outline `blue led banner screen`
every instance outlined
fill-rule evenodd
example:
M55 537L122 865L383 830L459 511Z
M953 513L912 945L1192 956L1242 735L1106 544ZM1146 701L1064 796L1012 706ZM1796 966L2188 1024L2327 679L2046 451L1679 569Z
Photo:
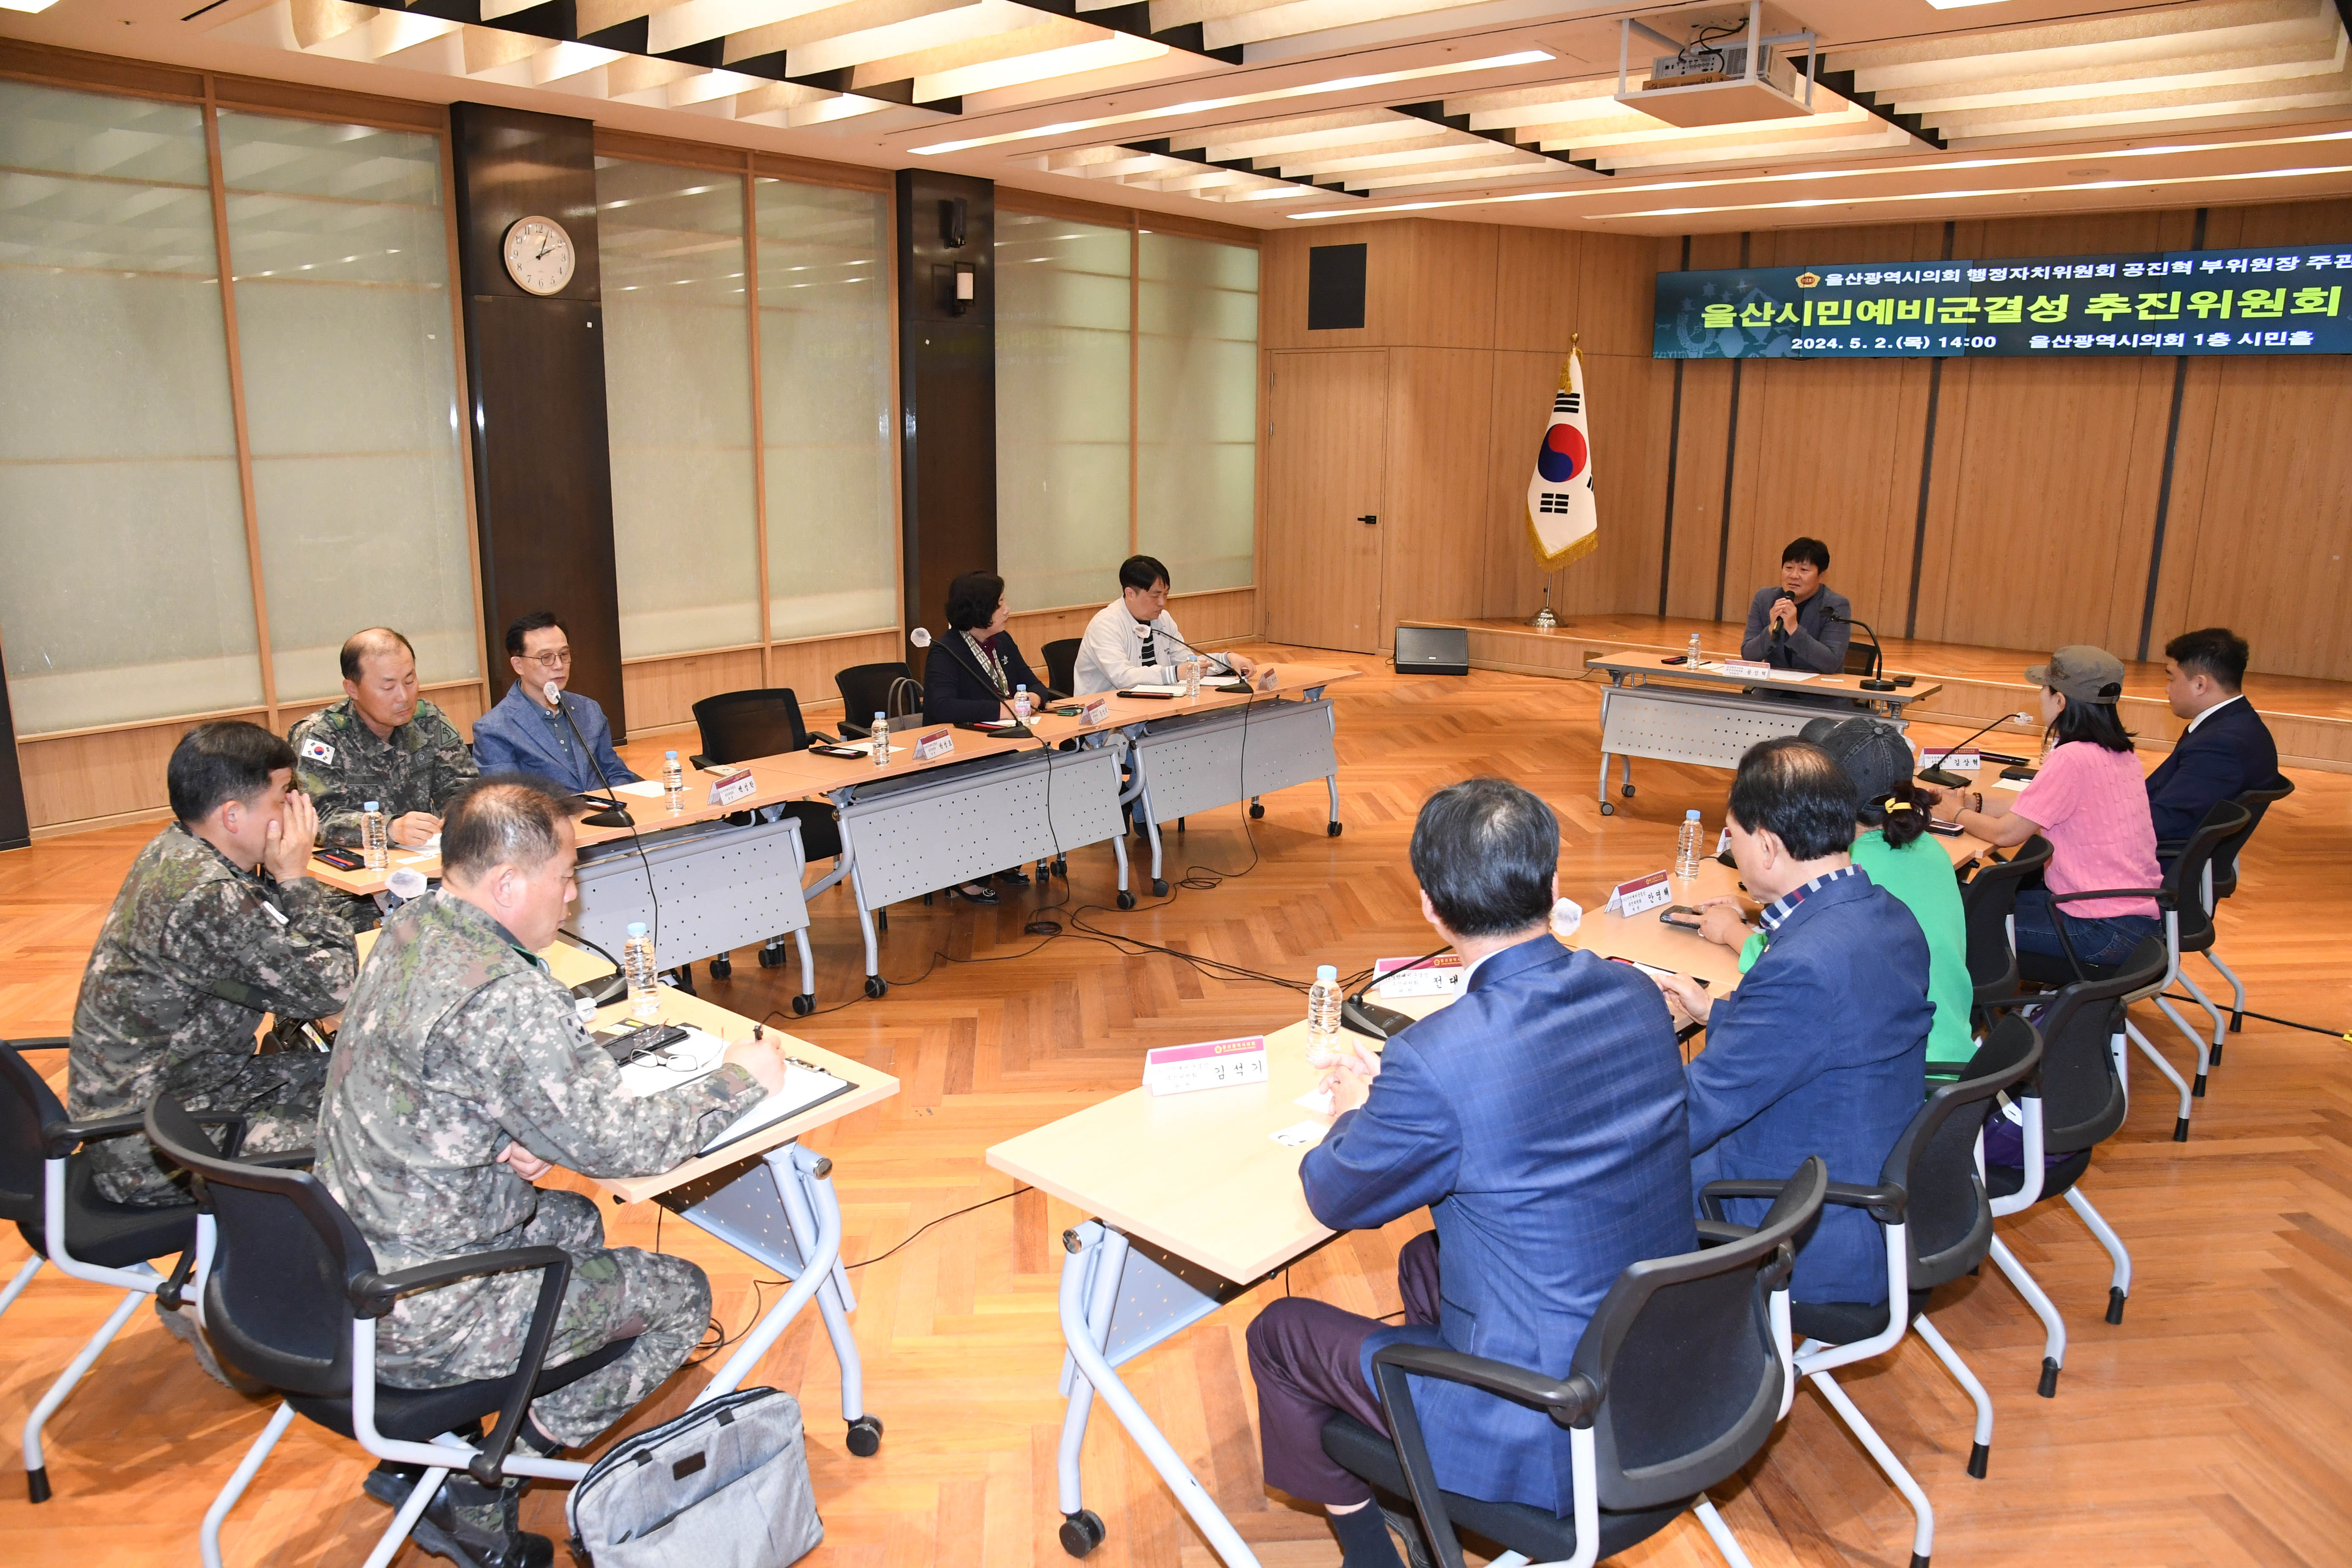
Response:
M2284 247L2210 251L1764 268L1664 273L1657 276L1654 356L1660 359L2352 353L2352 242L2340 247Z

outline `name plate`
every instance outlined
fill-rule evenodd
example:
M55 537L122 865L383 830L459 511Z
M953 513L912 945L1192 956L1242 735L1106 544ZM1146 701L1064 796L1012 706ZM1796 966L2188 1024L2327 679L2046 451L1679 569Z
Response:
M954 750L951 731L943 729L920 736L912 750L918 760L927 761L950 753Z
M1148 1050L1143 1082L1156 1096L1267 1081L1268 1072L1265 1037L1254 1036Z
M1772 668L1768 662L1739 659L1724 659L1719 666L1721 672L1727 675L1744 677L1769 677Z
M1108 697L1098 696L1085 705L1080 715L1081 722L1089 726L1099 725L1106 721L1108 706Z
M725 805L756 794L759 786L751 772L747 768L734 771L720 777L710 787L708 799L710 805Z
M1623 883L1613 889L1605 908L1611 912L1629 917L1674 902L1674 892L1668 870L1662 870L1645 877Z
M1938 748L1924 747L1921 753L1922 768L1938 767L1957 773L1972 773L1980 769L1984 763L1981 753L1975 750L1960 751Z
M1375 963L1376 990L1383 999L1457 994L1463 983L1463 964L1458 953L1444 953L1423 963L1412 957L1380 959Z

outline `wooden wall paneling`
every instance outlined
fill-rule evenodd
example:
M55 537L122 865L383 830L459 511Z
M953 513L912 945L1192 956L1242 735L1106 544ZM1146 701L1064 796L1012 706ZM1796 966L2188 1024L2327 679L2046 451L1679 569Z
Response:
M1261 345L1267 350L1316 349L1385 346L1403 340L1398 335L1406 318L1408 296L1422 283L1414 274L1416 245L1412 226L1402 221L1315 225L1307 232L1284 232L1269 237L1261 250ZM1310 331L1307 328L1308 251L1313 246L1366 244L1366 323L1364 328Z
M2214 209L2209 214L2207 248L2224 248L2236 246L2341 244L2352 232L2352 199L2335 199L2228 209ZM2239 225L2237 232L2225 241L2215 237L2219 223L2226 214Z
M1401 348L1391 352L1387 416L1388 457L1385 503L1379 526L1383 533L1381 647L1391 647L1398 620L1473 617L1480 606L1487 494L1493 353L1471 349Z
M1414 218L1409 222L1411 287L1405 291L1402 316L1391 342L1406 345L1474 349L1495 347L1498 226Z
M2343 436L2352 426L2352 360L2326 356L2309 358L2264 357L2221 360L2200 530L2191 551L2183 549L2188 589L2178 620L2158 623L2152 654L2167 636L2196 626L2230 625L2252 641L2254 670L2338 679L2352 679L2352 623L2344 607L2352 601L2352 446Z
M18 742L17 753L30 827L37 836L110 818L157 812L168 807L164 765L182 736L197 724L217 718L267 723L268 712L259 708L107 730L33 738Z
M1489 341L1500 351L1545 351L1564 354L1574 333L1592 331L1583 300L1586 247L1601 237L1575 231L1503 226L1496 231L1496 284Z
M763 683L761 649L755 646L676 656L625 660L622 670L625 689L637 732L692 723L691 703L717 693L760 688ZM832 695L831 681L826 680L825 694Z
M1816 263L1920 261L1937 258L1941 253L1941 222L1864 225L1760 231L1752 236L1750 260L1754 265L1780 267Z
M2189 356L2182 384L2182 409L2172 464L2172 477L2147 658L2161 662L2163 643L2191 625L2189 605L2200 542L2206 523L2214 433L2225 366L2232 363L2216 356Z
M1391 350L1373 349L1330 352L1288 352L1274 354L1262 605L1265 635L1274 641L1370 653L1383 646L1382 569L1387 531L1356 521L1359 515L1386 516L1385 472L1400 454L1391 449L1389 407Z
M1982 220L1974 249L1955 248L1955 256L1989 259L2014 256L2071 255L2187 248L2194 224L2191 209L2163 209L2116 213L2049 214Z
M1662 538L1664 453L1672 367L1643 356L1586 353L1582 357L1599 521L1599 542L1591 552L1554 572L1544 572L1529 540L1524 499L1564 354L1547 351L1497 353L1493 356L1493 400L1484 523L1486 565L1481 600L1484 616L1520 618L1535 613L1549 585L1554 612L1561 616L1654 610Z
M804 715L818 710L838 716L841 702L835 677L838 670L860 664L905 661L910 649L903 636L896 628L785 641L772 645L769 656L770 678L775 685L793 690Z
M1668 521L1672 545L1666 615L1712 619L1724 497L1724 475L1730 419L1734 364L1724 361L1685 360L1675 457L1674 516Z
M1569 325L1582 336L1580 346L1586 355L1612 354L1649 358L1653 351L1655 289L1659 247L1655 240L1642 237L1592 234L1585 236L1574 299L1577 316ZM1514 346L1510 338L1498 332L1497 346Z

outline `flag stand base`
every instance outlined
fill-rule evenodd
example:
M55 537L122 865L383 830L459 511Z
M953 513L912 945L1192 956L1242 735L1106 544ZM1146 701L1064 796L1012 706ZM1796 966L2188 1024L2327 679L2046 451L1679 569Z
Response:
M1548 586L1545 590L1545 600L1543 607L1525 624L1534 628L1546 631L1556 629L1559 623L1549 605L1549 591Z

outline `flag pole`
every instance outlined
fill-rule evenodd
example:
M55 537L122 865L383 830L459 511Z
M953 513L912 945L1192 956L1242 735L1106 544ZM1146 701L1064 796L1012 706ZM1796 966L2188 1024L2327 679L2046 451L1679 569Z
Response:
M1550 590L1548 583L1544 589L1544 601L1542 606L1526 624L1538 630L1549 631L1557 628L1559 623L1550 605ZM1571 359L1580 340L1580 332L1571 332ZM1562 385L1566 385L1567 373L1564 365L1562 374Z

